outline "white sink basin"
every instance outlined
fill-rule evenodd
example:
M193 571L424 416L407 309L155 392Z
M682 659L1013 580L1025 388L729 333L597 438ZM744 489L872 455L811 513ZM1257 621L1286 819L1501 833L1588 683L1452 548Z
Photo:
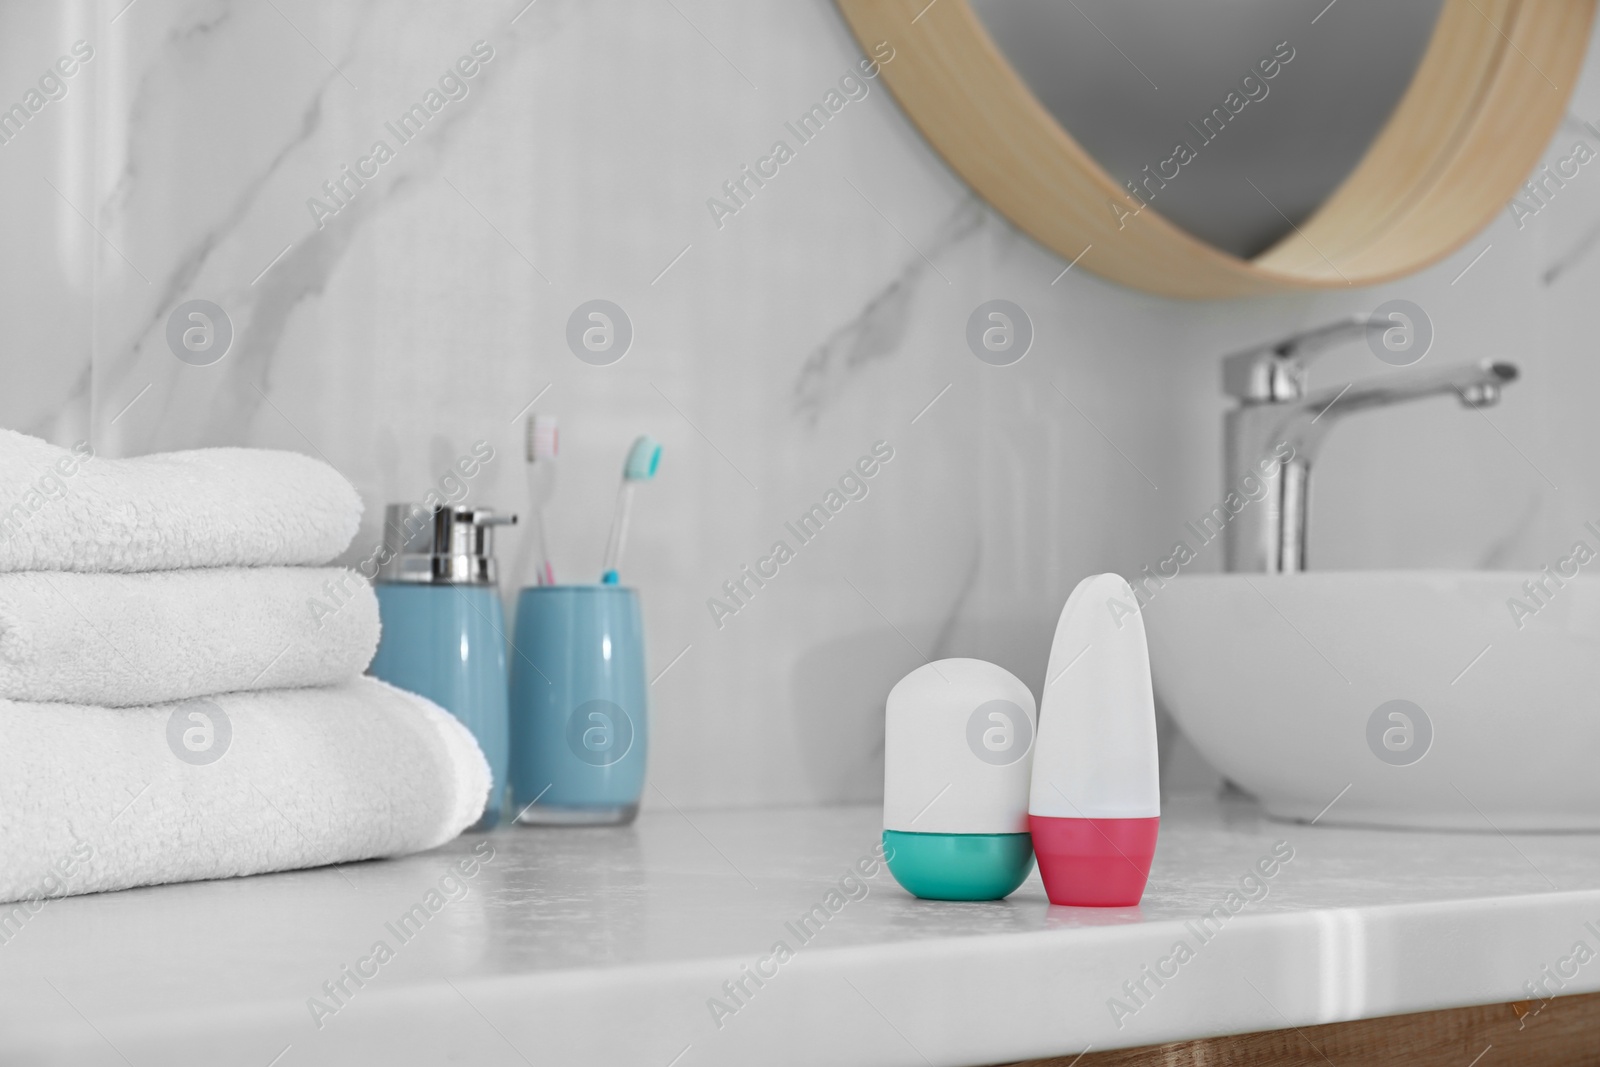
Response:
M1523 591L1527 572L1372 572L1179 576L1157 591L1144 609L1157 700L1219 771L1260 798L1269 814L1292 820L1393 827L1493 831L1600 830L1600 579L1569 578L1519 627L1507 600L1537 606Z

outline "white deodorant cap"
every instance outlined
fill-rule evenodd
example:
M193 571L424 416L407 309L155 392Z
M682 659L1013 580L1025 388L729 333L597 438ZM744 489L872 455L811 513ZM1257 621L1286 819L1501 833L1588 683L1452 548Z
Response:
M1036 703L1028 687L1005 669L981 660L957 658L928 663L905 676L888 694L886 711L884 829L916 833L993 834L1026 832L1030 759L1037 725Z
M1127 819L1159 817L1159 770L1151 675L1143 621L1132 588L1118 574L1106 573L1084 578L1072 592L1058 621L1045 678L1028 811L1034 815L1061 818Z

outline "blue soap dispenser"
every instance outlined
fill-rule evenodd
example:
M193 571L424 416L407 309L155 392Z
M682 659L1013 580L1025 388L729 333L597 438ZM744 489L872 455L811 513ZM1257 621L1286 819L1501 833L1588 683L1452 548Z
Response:
M492 536L493 526L516 522L516 516L497 516L491 508L455 505L390 504L386 510L384 560L375 583L383 632L369 672L379 679L428 698L454 714L474 734L488 762L493 782L485 813L476 828L487 829L499 824L504 807L509 753L508 679L504 614L498 591Z

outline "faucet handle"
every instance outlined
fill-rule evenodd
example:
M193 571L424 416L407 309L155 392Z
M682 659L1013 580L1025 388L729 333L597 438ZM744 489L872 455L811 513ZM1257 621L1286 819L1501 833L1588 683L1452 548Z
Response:
M1302 399L1307 391L1309 362L1325 351L1342 343L1365 336L1368 331L1389 329L1392 324L1366 315L1357 315L1349 318L1299 333L1282 340L1237 352L1222 359L1223 390L1226 395L1253 402L1284 402Z

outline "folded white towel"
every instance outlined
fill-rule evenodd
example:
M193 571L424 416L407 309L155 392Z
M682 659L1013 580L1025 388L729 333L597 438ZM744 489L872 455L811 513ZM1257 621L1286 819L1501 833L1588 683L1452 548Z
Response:
M0 701L0 902L27 902L0 912L0 925L33 912L49 897L317 866L426 850L452 839L481 816L489 790L489 769L473 737L453 716L422 698L365 677L335 688L233 694L168 705L121 709Z
M65 572L0 573L0 698L116 706L157 703L235 691L339 684L361 673L372 660L379 634L378 606L372 587L355 572L339 568L260 567L173 571L135 574L84 574Z
M327 564L348 546L357 529L362 506L354 487L326 463L292 452L237 448L214 448L121 459L96 458L86 442L67 450L13 431L0 430L0 570L141 571L198 567Z

